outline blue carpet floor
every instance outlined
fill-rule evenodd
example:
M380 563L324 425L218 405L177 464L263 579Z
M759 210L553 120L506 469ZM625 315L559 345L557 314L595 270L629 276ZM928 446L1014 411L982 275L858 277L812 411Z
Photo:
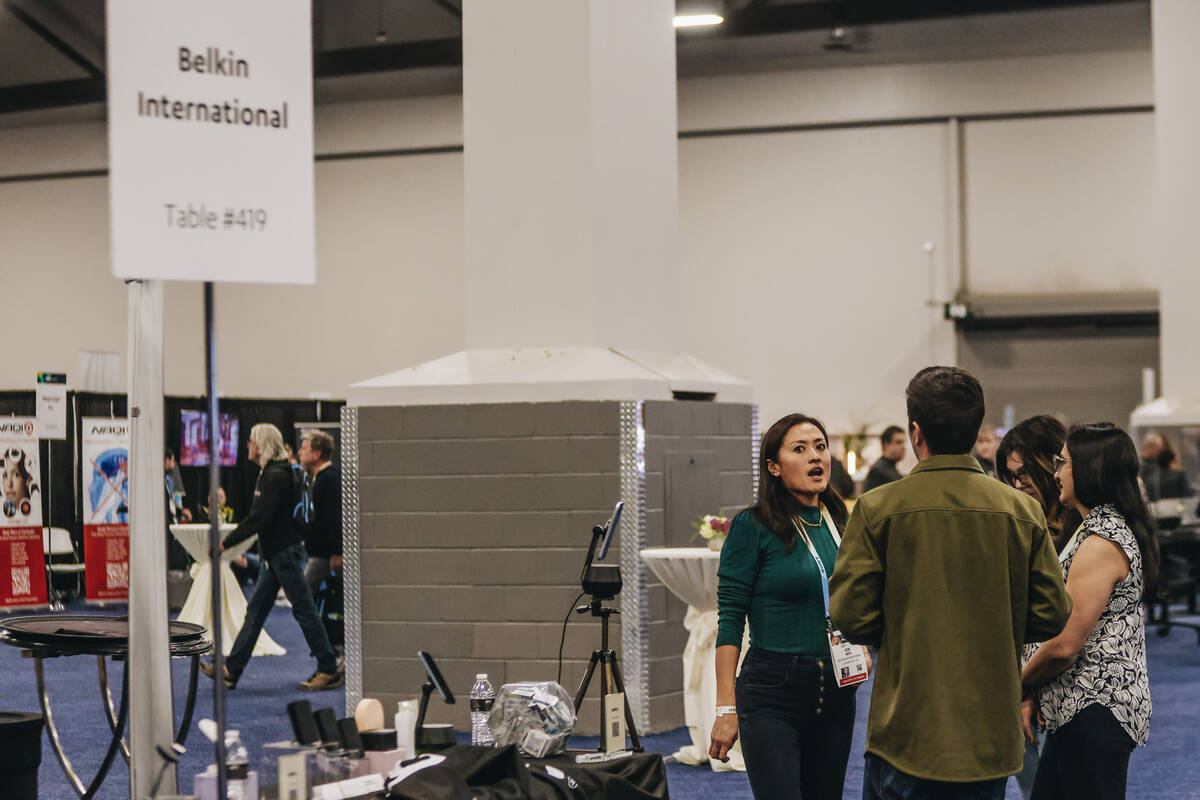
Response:
M1194 632L1176 628L1163 638L1150 631L1148 646L1154 713L1149 747L1137 749L1131 760L1128 797L1132 799L1178 800L1200 797L1200 668L1200 650ZM315 707L330 706L341 716L344 708L343 690L304 694L294 687L315 668L289 610L276 608L266 625L269 633L290 652L284 657L254 659L240 680L238 688L228 694L227 714L230 727L237 727L255 760L263 744L290 737L285 707L292 699L307 698ZM102 712L94 658L76 657L47 661L47 681L64 746L86 781L100 763L109 733ZM671 796L677 800L750 800L751 795L745 774L719 772L667 762ZM15 648L0 647L0 709L36 712L38 707L32 665ZM866 715L870 690L869 682L859 692L858 716L844 797L860 798ZM193 726L179 773L181 790L190 791L193 777L212 760L212 746ZM67 800L74 797L48 745L44 743L40 782L40 797ZM119 758L98 795L98 800L127 800L129 795L128 771ZM668 755L688 741L686 730L681 729L642 738L648 750ZM212 716L212 684L202 678L195 718ZM174 668L177 714L186 690L186 661L177 661ZM117 685L123 666L110 665L110 679ZM574 739L572 747L594 747L595 739ZM1008 800L1021 798L1014 782L1010 781Z

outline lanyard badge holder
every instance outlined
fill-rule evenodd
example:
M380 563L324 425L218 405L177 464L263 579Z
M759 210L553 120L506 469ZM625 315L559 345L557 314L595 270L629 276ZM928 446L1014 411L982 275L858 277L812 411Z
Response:
M793 518L793 524L806 545L820 573L822 593L824 605L827 641L829 646L831 662L839 687L853 686L864 681L868 678L867 652L864 647L847 642L833 625L830 615L829 583L827 573L811 539L796 523ZM840 540L836 533L836 529L826 510L822 506L822 516L834 539L836 545L840 545Z

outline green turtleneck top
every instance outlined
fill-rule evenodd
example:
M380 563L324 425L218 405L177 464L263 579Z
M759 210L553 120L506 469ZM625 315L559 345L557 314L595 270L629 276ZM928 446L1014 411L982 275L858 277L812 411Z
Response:
M718 574L718 632L716 644L741 646L745 620L749 617L750 641L753 646L776 652L817 656L829 653L825 634L825 613L820 573L808 548L798 536L790 553L786 552L782 540L759 523L748 510L735 517L722 549ZM821 557L827 575L833 574L838 549L827 525L823 522L818 507L801 511L805 520L820 527L802 526Z

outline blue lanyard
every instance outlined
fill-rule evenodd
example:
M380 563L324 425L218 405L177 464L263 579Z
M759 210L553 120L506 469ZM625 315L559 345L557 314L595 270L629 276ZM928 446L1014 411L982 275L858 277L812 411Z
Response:
M815 562L821 577L821 586L826 620L830 621L830 604L829 583L827 574L821 558L820 558L810 537L804 532L793 517L793 524L796 529L799 536L804 540L807 547Z

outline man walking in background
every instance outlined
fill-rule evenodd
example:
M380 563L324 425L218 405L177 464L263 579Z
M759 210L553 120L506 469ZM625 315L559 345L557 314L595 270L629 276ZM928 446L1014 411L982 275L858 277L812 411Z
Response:
M984 413L983 391L974 376L953 367L928 367L917 374L906 388L910 439L919 463L902 482L889 484L860 498L849 520L830 585L832 622L849 641L880 647L868 725L863 800L911 800L928 797L1003 800L1007 777L1021 770L1023 749L1019 715L1021 695L1018 655L1023 643L1049 640L1064 629L1072 607L1041 508L1034 499L986 476L971 453Z
M880 436L882 455L871 467L864 482L864 492L898 480L903 477L897 469L897 464L904 458L908 441L903 429L894 425L886 428Z
M325 431L310 429L302 432L298 460L307 473L311 500L311 508L305 540L308 561L305 570L305 580L314 595L326 578L334 571L340 571L342 564L342 522L341 477L339 468L332 463L335 445L333 437Z

